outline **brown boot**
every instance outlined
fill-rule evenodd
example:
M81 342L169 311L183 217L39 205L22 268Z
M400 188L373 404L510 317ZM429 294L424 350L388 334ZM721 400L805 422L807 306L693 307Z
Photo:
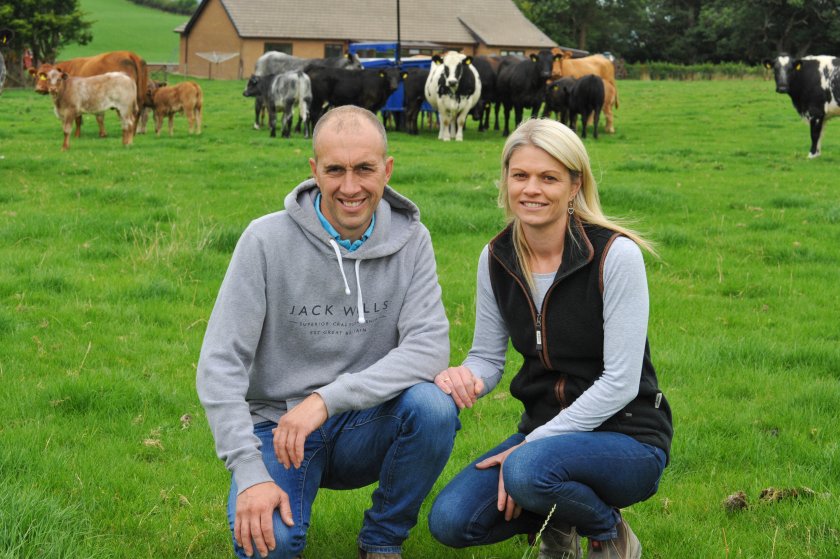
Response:
M589 551L587 555L587 559L640 559L642 550L640 542L629 526L623 518L617 526L618 536L611 540L603 541L589 540Z
M542 532L541 537L538 559L581 559L583 556L580 543L580 539L574 527L559 523L550 521Z

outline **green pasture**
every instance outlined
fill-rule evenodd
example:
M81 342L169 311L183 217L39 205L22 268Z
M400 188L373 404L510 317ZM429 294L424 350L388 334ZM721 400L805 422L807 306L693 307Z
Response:
M92 32L93 40L87 45L71 44L61 49L58 55L58 60L92 55L114 50L133 50L150 63L177 62L179 59L179 36L173 29L189 21L189 16L168 13L135 4L127 0L79 0L79 6L86 15L85 19L93 22Z
M106 115L110 137L98 139L91 117L67 153L60 152L62 133L49 99L28 91L7 90L0 98L0 471L0 558L215 558L231 556L225 513L228 474L214 453L213 442L194 388L195 367L206 322L237 237L250 220L281 208L284 195L308 174L309 142L298 135L286 140L252 129L253 103L240 95L245 82L201 81L205 94L204 134L188 137L186 119L177 118L174 137L138 136L130 149L122 148L116 115ZM629 219L657 243L661 259L647 258L651 301L650 342L661 385L672 403L676 431L672 460L656 496L625 511L649 558L838 558L840 477L838 407L840 388L838 249L840 242L840 124L829 121L820 159L807 160L808 129L769 81L707 82L620 82L615 135L586 140L607 213ZM390 132L390 148L396 162L392 185L417 202L432 234L451 332L453 363L463 359L472 337L475 269L479 251L503 224L495 200L502 138L498 132L479 134L471 121L463 143L440 143L428 128L418 137ZM427 503L471 459L515 429L520 409L503 385L463 415L454 453ZM317 501L306 557L310 559L355 557L355 540L370 490L322 492ZM450 550L434 542L422 518L405 547L406 558L520 559L527 550L522 539L484 548ZM750 507L728 513L722 501L743 490ZM780 500L759 500L762 489L797 490ZM512 357L506 380L518 364Z

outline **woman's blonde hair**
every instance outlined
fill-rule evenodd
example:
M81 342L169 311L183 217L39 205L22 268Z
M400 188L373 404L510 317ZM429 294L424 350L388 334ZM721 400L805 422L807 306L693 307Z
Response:
M595 225L623 234L652 254L657 255L654 247L639 234L623 225L620 221L605 215L601 207L596 182L593 176L588 155L582 142L574 132L562 123L548 119L531 119L524 122L511 133L506 142L501 156L501 175L498 200L499 206L503 208L508 222L513 224L513 241L519 263L526 280L532 282L530 265L531 251L525 239L521 224L516 218L510 205L507 182L510 160L516 150L524 146L533 146L543 150L567 168L571 174L573 181L580 180L581 186L572 202L574 213L583 223ZM571 231L572 219L568 225Z

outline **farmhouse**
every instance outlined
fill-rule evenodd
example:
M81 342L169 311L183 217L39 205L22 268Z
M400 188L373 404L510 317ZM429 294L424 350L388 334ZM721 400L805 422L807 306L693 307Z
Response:
M258 57L268 50L276 50L306 58L337 56L347 51L352 42L397 41L397 2L393 0L361 0L357 2L324 0L202 0L190 20L174 30L180 34L180 71L189 76L225 79L241 79L250 75ZM401 56L440 53L447 50L456 50L469 55L496 54L528 54L557 45L525 17L511 0L411 0L400 3L400 24Z

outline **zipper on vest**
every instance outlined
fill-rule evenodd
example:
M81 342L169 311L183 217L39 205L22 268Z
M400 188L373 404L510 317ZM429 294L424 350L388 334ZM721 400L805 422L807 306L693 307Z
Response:
M542 318L541 313L538 312L536 315L536 348L538 352L542 352Z

